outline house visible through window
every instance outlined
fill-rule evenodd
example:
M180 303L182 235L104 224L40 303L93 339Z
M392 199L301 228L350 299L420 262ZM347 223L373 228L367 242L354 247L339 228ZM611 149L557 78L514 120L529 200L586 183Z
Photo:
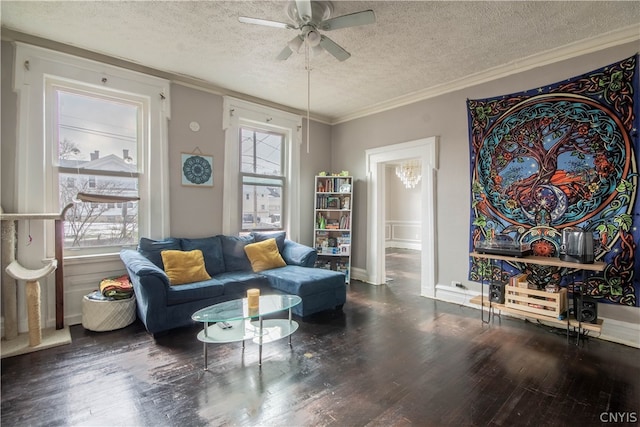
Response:
M241 208L242 224L241 231L282 229L282 216L286 189L285 185L286 179L284 169L285 135L279 133L245 127L240 127L240 169L242 192L242 204Z
M53 115L55 137L53 143L57 143L56 162L57 166L59 199L61 207L75 201L78 193L134 197L138 196L138 152L143 104L129 99L116 98L107 94L75 87L66 87L54 85L49 93L56 101L47 104L56 110ZM71 213L65 220L65 248L75 248L130 245L138 241L138 202L110 203L82 202L74 204Z

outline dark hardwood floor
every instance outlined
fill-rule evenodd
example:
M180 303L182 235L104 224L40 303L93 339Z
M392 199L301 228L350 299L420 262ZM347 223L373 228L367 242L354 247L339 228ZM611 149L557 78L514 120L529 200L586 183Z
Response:
M386 248L385 253L385 264L387 284L391 289L395 289L399 287L398 291L410 295L420 295L420 290L421 286L420 281L421 270L420 259L420 251L410 249L398 248Z
M198 326L178 329L154 340L138 322L118 331L97 333L86 331L80 326L71 327L73 344L2 360L1 426L202 426L215 425L304 426L483 426L487 425L578 426L600 425L604 420L637 421L640 408L640 350L592 338L578 345L568 344L565 335L529 322L505 318L483 326L479 311L421 297L397 275L389 285L375 287L354 280L348 290L348 300L342 313L321 315L302 322L290 349L286 339L263 346L263 368L257 367L258 347L248 342L243 354L241 344L209 345L210 371L203 371L202 345L196 338Z

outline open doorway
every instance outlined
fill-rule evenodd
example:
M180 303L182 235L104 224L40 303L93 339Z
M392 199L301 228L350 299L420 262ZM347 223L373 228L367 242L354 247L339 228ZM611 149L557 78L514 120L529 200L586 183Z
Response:
M385 215L385 276L387 285L391 288L401 288L403 292L412 295L420 295L421 289L421 222L422 218L421 205L421 180L422 168L420 159L409 159L398 162L390 162L385 164L385 201L384 205Z
M422 166L422 174L419 210L421 214L420 239L421 243L420 260L420 295L435 298L436 274L435 268L436 262L435 216L435 176L437 168L437 136L414 141L366 150L367 192L367 220L368 228L366 281L373 284L386 284L385 257L385 218L386 180L385 165L391 163L413 158L420 159Z

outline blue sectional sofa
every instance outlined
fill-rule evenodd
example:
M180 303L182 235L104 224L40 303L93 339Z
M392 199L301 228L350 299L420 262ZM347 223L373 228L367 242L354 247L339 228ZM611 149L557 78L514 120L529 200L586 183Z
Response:
M149 333L156 334L174 328L192 324L191 316L197 310L221 302L246 297L246 289L258 287L263 295L283 293L299 295L303 302L293 308L293 313L302 318L326 310L340 310L346 301L346 287L344 273L313 267L317 256L315 249L286 239L284 232L274 233L253 233L248 236L230 236L220 235L196 239L180 238L169 238L162 240L141 239L137 249L121 249L120 257L126 268L135 291L138 315ZM162 251L193 251L195 248L202 251L206 271L211 278L206 280L172 286L164 269ZM244 250L247 244L276 238L277 249L286 265L281 267L255 272Z

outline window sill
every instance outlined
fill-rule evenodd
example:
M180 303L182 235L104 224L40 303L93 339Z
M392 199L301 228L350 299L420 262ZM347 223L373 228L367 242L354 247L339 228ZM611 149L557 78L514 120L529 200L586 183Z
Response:
M120 261L119 251L114 253L93 254L87 255L80 255L64 256L64 265L80 265L90 263Z

